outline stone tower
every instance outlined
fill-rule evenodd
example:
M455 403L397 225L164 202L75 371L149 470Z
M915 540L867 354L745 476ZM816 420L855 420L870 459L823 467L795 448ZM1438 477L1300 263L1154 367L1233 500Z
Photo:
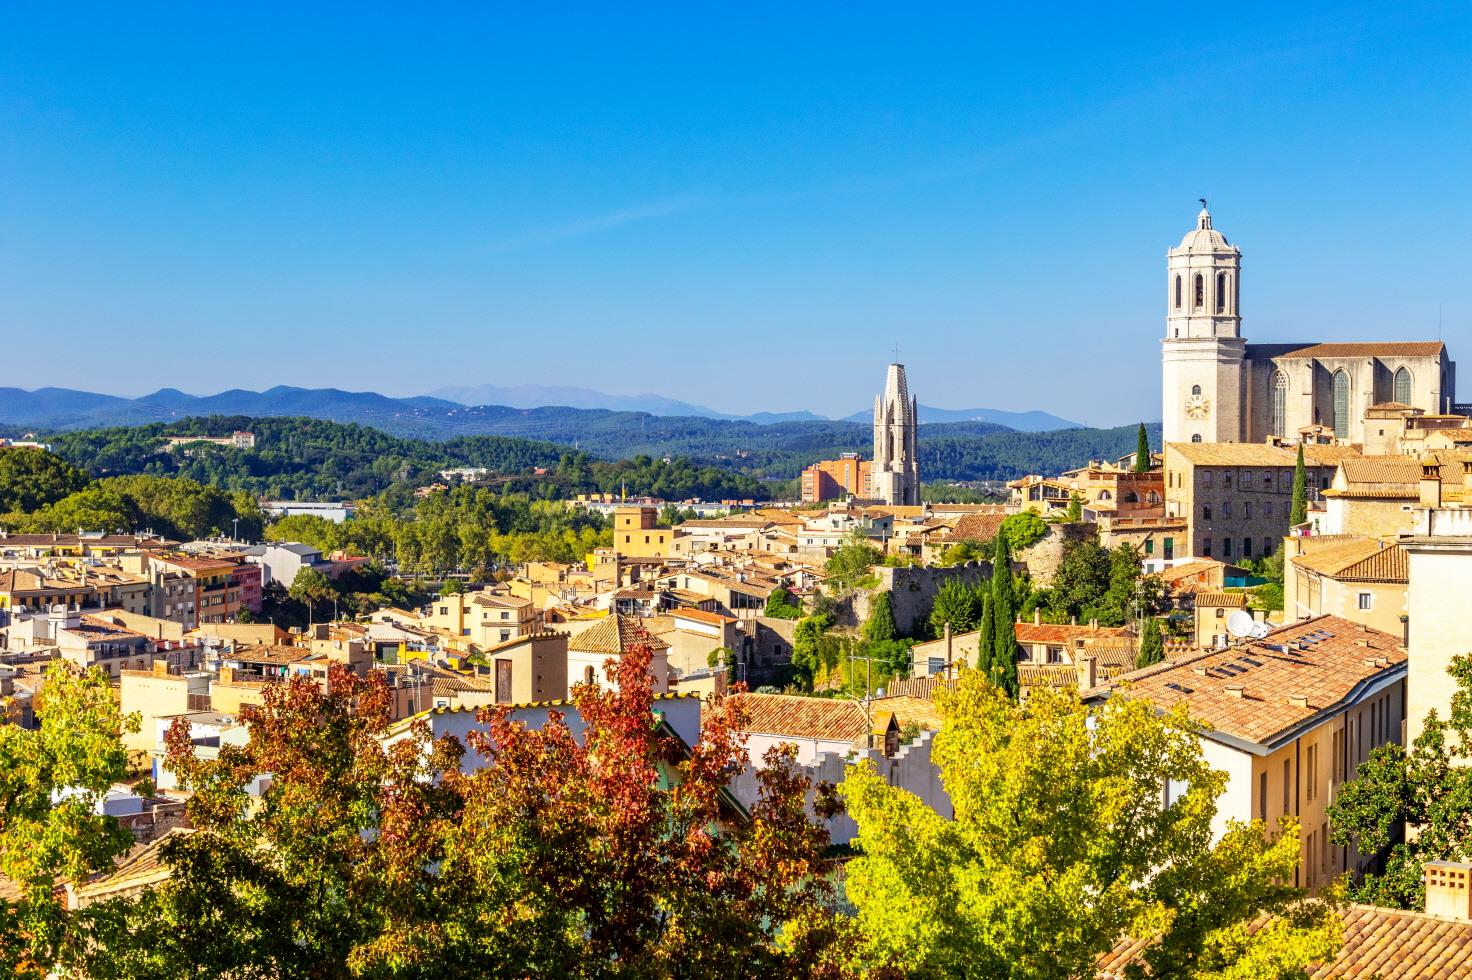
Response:
M916 506L920 505L920 487L917 452L918 403L908 390L905 368L902 364L892 363L888 368L884 393L876 397L873 429L874 451L871 472L871 497L893 505Z
M1167 318L1162 361L1163 441L1228 442L1244 439L1242 394L1245 344L1240 332L1240 251L1212 226L1212 219L1204 201L1195 226L1167 256Z

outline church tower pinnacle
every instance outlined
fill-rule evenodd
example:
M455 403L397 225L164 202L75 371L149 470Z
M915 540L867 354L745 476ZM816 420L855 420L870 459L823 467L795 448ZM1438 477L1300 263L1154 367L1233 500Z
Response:
M1167 251L1167 317L1162 359L1163 441L1227 442L1242 440L1242 375L1246 346L1240 332L1240 253L1215 226L1204 198L1193 229L1186 233L1179 245Z
M920 505L920 487L917 450L918 402L909 392L904 364L892 363L888 367L884 392L876 397L873 430L874 444L870 496L892 505L915 506Z

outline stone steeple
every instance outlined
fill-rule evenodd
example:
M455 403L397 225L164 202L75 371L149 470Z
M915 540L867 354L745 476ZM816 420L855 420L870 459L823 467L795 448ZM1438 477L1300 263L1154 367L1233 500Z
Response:
M918 403L909 391L903 364L893 363L889 364L884 393L876 397L873 429L874 443L870 496L889 504L911 506L920 505L920 488L917 449Z

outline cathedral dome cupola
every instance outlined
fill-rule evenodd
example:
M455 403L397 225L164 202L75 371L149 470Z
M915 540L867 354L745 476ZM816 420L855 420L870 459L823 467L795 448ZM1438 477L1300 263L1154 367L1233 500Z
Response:
M1196 226L1182 238L1179 248L1191 251L1214 251L1230 249L1230 244L1224 235L1212 227L1212 219L1204 199L1202 199L1203 206L1197 217Z

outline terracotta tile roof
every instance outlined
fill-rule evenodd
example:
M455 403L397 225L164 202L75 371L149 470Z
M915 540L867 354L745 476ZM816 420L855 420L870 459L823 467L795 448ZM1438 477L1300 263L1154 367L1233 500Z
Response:
M1309 980L1334 980L1352 978L1369 980L1438 980L1472 976L1472 922L1451 920L1413 912L1350 903L1340 914L1344 925L1343 945L1333 961L1311 965L1306 975ZM1126 939L1098 961L1098 980L1120 980L1126 966L1137 958L1146 945L1145 941ZM1254 933L1268 922L1264 916L1247 926Z
M1337 358L1360 357L1438 357L1445 351L1445 344L1440 341L1422 341L1418 342L1323 343L1314 344L1275 355L1284 358Z
M568 645L570 651L586 652L604 654L621 654L628 648L637 643L646 643L655 651L669 649L669 644L648 632L637 617L620 614L610 614L596 624L572 637Z
M1295 566L1338 580L1347 581L1398 583L1408 582L1408 554L1398 545L1384 545L1375 539L1360 538L1339 541L1291 559Z
M1197 575L1206 574L1225 569L1225 563L1212 559L1196 559L1189 562L1174 565L1157 573L1164 583L1168 584Z
M1421 477L1421 460L1408 456L1364 456L1342 460L1340 466L1348 483L1397 484L1417 484Z
M1196 466L1287 467L1296 465L1296 448L1291 450L1265 444L1251 443L1193 443L1173 442L1166 444L1168 448ZM1345 459L1360 456L1360 450L1353 446L1305 445L1304 450L1306 466L1333 466Z
M1023 622L1015 624L1014 633L1019 644L1034 644L1039 643L1065 645L1071 647L1079 640L1090 640L1105 637L1121 637L1129 635L1130 631L1125 627L1112 627L1081 625L1057 624Z
M94 877L74 887L77 898L90 902L133 892L169 879L173 869L162 861L161 851L164 843L176 837L192 834L195 830L176 826L148 844L136 847L120 860L113 870Z
M477 605L499 608L514 608L519 609L533 604L531 600L507 594L494 593L481 591L475 593L470 597L470 602Z
M685 619L720 626L738 621L737 619L715 613L697 609L681 609L672 611L671 616L675 619Z
M893 713L901 727L913 722L922 728L936 730L941 727L943 719L930 698L894 692L884 697L876 697L870 701L871 713L877 717L881 711Z
M776 694L743 693L730 696L747 718L742 730L749 733L831 741L852 742L866 735L869 728L863 709L855 702L839 699Z
M955 678L949 679L937 674L922 678L909 678L894 680L886 685L886 691L892 696L899 696L933 699L936 690L951 686L955 683Z
M1123 674L1094 693L1147 699L1162 709L1186 702L1192 718L1210 727L1209 738L1219 734L1269 748L1327 710L1347 703L1363 683L1405 671L1406 654L1395 636L1338 617L1322 616L1276 629L1263 639Z
M1244 608L1248 603L1247 596L1243 593L1235 593L1207 591L1196 593L1194 601L1196 606L1203 607Z
M963 540L986 541L994 540L1007 515L995 513L967 514L957 520L951 534L952 540Z
M1018 664L1019 685L1024 689L1034 687L1067 688L1077 686L1079 676L1077 668L1071 665L1052 665Z

